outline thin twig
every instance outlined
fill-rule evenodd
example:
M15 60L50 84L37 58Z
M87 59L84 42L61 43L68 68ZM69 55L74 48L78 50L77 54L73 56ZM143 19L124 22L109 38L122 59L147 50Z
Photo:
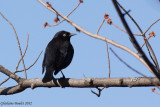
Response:
M112 25L119 29L120 30L128 34L128 32L118 26L114 23L112 21ZM142 34L137 34L133 33L133 35L140 36L142 36Z
M8 78L0 83L0 86L6 82L11 78L9 76Z
M99 97L100 97L102 90L106 87L104 87L101 89L97 87L96 87L98 91L98 93L94 92L91 87L90 90L91 92ZM86 76L83 74L84 79L86 79Z
M144 38L145 43L150 57L154 63L156 67L156 68L159 72L159 65L157 59L153 50L151 46L147 40L147 39ZM153 56L153 57L152 58L152 56Z
M99 97L100 97L101 93L105 87L104 87L101 89L97 87L96 89L98 90L98 93L94 92L90 87L91 92Z
M154 63L156 67L156 68L158 71L159 73L159 65L157 59L153 50L151 46L147 40L145 39L147 49L150 56L150 57ZM152 56L153 56L153 57L152 58Z
M138 74L144 77L148 77L146 76L132 67L119 57L112 49L113 48L110 48L111 52L124 64L129 68Z
M144 42L141 47L142 49L143 47L146 43L146 42L145 42ZM150 38L147 38L147 42L148 41Z
M23 59L25 55L28 48L29 35L27 32L27 42L25 50L23 54L23 55L18 62L18 63L17 65L15 70L16 72L22 59L23 56Z
M25 68L26 72L28 70L33 66L34 66L36 62L37 62L43 51L41 51L41 52L38 56L37 58L32 65L30 65L26 70ZM8 78L1 82L0 85L0 86L4 83L8 81L10 78L9 76ZM25 71L23 70L18 70L20 71L16 71L12 74L16 74L14 73Z
M100 30L102 26L105 21L105 18L104 18L101 24L98 29L96 34L98 35L99 31Z
M69 13L68 14L66 17L70 17L68 16L70 15L78 8L81 3L79 2L77 6ZM63 22L64 21L66 21L64 19L59 22L53 25L48 25L50 24L46 25L50 27L52 26L56 26Z
M143 44L146 44L147 48L148 51L150 56L156 67L158 71L160 70L158 62L154 52L151 46L148 41L148 39L145 39L145 43ZM147 30L142 34L145 35L148 30L155 24L160 20L160 18L157 20L149 26ZM153 57L152 58L152 56L153 56Z
M31 65L27 68L25 69L28 70L33 66L34 66L36 62L37 62L41 55L43 51L41 51L37 58L32 65ZM18 70L20 71L15 71L17 72L21 72L25 70Z
M17 41L19 49L20 54L22 59L23 66L25 75L26 80L27 78L27 74L25 68L26 70L23 57L21 48L20 44L17 33L12 23L0 12L0 14L11 26L14 31Z
M48 27L56 26L63 22L64 20L65 19L62 20L57 23L53 25L47 24Z
M143 33L143 32L139 25L138 24L134 19L129 13L129 12L126 11L120 3L116 0L116 2L119 6L129 17L133 22L134 24L135 22L135 24L141 33L142 35Z
M65 17L67 17L71 14L78 8L81 3L80 1L77 6Z
M160 18L157 20L149 26L147 30L143 33L143 35L147 33L150 28L159 21L160 21Z
M110 63L110 59L109 55L108 44L107 39L106 41L107 53L108 64L109 74L108 72L108 77L109 79L111 74Z

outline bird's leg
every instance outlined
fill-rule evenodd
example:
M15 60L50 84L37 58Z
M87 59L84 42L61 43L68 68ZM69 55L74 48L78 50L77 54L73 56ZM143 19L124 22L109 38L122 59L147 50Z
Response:
M61 78L65 79L65 77L62 71L61 72L61 73L63 77Z
M61 85L63 81L64 78L65 80L65 77L62 71L61 72L61 73L63 77L62 76L59 80L58 78L57 81L58 85L62 88L66 88Z

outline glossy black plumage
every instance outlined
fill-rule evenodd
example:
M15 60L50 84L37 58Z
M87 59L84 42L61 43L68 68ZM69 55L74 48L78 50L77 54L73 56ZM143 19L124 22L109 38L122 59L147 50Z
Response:
M43 62L42 67L42 73L44 73L45 68L46 70L46 72L44 78L42 80L43 82L47 82L52 80L53 78L53 71L55 76L59 71L60 71L68 66L71 62L74 54L74 50L72 44L71 45L70 40L71 36L76 35L65 31L60 31L58 32L57 32L53 38L49 43L46 48Z

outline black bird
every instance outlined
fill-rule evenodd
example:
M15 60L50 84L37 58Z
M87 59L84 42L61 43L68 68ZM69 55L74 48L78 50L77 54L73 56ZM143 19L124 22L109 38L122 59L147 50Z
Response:
M46 48L43 62L42 67L42 73L43 75L45 68L46 70L46 72L44 78L43 77L42 82L47 82L52 80L53 78L53 71L55 76L59 71L60 71L68 66L71 62L74 54L74 50L72 45L70 41L71 36L75 35L77 34L70 33L66 31L60 31L58 32L57 32L53 38L49 43ZM63 78L65 78L62 72L61 72L63 76Z

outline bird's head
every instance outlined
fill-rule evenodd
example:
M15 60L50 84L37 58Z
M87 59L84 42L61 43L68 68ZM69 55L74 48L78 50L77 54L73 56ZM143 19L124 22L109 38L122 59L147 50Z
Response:
M54 38L58 38L66 40L69 40L72 36L76 35L76 34L65 31L61 31L57 32L55 36L54 37Z

